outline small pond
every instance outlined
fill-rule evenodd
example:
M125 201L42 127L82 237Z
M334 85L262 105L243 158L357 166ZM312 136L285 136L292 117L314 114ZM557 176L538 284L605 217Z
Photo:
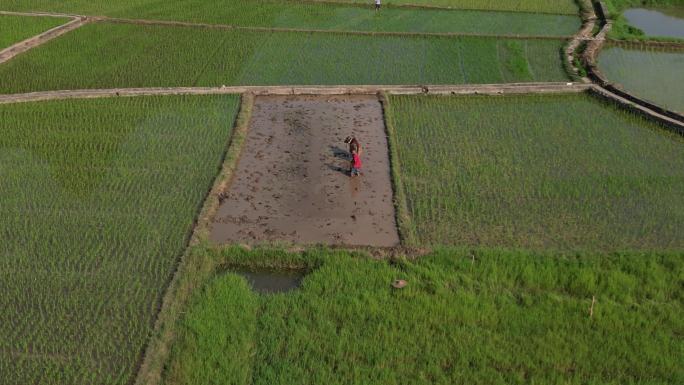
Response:
M636 8L625 10L624 15L629 24L643 30L646 35L652 36L671 37L684 39L684 7L671 7L673 8L655 9Z
M248 270L232 269L228 271L245 277L254 291L265 294L286 292L295 289L299 287L306 272L299 270Z

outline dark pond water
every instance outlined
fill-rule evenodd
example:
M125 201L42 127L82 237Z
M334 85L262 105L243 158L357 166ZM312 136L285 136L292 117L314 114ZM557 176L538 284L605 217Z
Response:
M665 9L655 9L635 8L625 11L624 15L630 24L644 31L647 35L654 36L672 37L679 38L684 38L684 7L674 7Z
M299 287L306 272L297 270L229 270L231 272L245 277L252 287L256 292L265 294L286 292L295 289Z

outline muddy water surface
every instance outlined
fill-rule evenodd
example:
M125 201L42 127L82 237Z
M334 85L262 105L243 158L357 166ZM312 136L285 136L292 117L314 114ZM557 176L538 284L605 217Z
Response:
M286 292L295 289L299 287L304 276L304 272L300 271L278 270L279 271L263 270L231 270L231 272L242 276L247 280L254 291L265 294Z
M212 225L211 240L218 243L239 242L253 243L278 241L354 245L393 246L399 243L394 214L387 143L380 104L375 96L265 96L256 98L248 136L232 183ZM349 157L344 138L353 133L362 144L362 176L354 178L348 177Z

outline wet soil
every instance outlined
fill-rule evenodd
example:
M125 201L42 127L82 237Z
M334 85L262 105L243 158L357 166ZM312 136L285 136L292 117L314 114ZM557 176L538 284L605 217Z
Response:
M282 241L303 244L318 243L344 245L396 246L399 242L393 207L387 142L380 103L375 96L259 96L255 100L248 136L232 183L225 195L211 226L210 239L218 243L240 242L255 243ZM354 134L362 144L362 176L349 178L349 156L344 137Z

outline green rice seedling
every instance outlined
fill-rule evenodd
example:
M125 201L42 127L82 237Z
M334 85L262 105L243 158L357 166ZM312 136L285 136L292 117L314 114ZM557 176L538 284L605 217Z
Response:
M419 244L437 245L497 246L543 250L575 251L580 250L680 250L684 245L684 206L680 198L684 191L684 143L681 138L629 112L619 110L589 95L579 94L556 96L453 97L429 97L401 96L391 97L390 111L398 145L398 157L409 212Z
M134 17L152 17L177 19L214 20L218 17L231 17L230 13L238 6L240 11L256 13L261 9L266 9L264 16L270 15L270 8L275 6L297 8L301 9L306 6L298 1L259 1L239 0L228 3L218 0L207 0L200 2L189 3L179 0L171 0L161 3L150 0L126 0L114 2L103 0L74 0L67 2L57 2L42 0L1 0L0 8L7 10L71 12L72 13ZM382 3L390 6L399 5L417 5L447 7L457 9L466 9L496 11L506 11L577 15L579 9L573 0L455 0L389 0ZM339 0L339 3L362 5L369 9L369 3L359 0ZM314 0L308 9L320 9Z
M513 43L505 39L472 37L424 37L370 36L318 33L232 31L98 23L85 26L61 38L35 49L0 66L0 92L5 93L66 89L128 87L310 84L425 84L492 83L507 81L563 81L567 79L561 64L560 55L561 40L520 40L520 50L501 48ZM504 80L502 66L522 66L522 73L509 73ZM497 56L499 50L506 50L507 61L499 64ZM545 62L540 58L530 58L531 54L544 56Z
M66 18L46 17L36 17L5 15L0 15L0 50L4 49L12 45L65 23L70 20Z
M684 82L684 50L678 51L665 51L661 49L608 47L601 52L599 58L599 68L610 81L620 84L626 90L666 108L684 113L684 90L681 86Z
M187 242L194 220L221 162L237 109L238 97L231 95L204 97L152 97L44 102L0 106L0 226L0 292L0 325L0 382L14 384L127 384L132 379L146 342L149 338L162 293Z
M684 261L681 254L647 254L556 256L489 250L440 249L415 261L400 260L393 264L336 251L313 250L297 256L278 251L247 252L237 248L205 251L217 262L270 265L296 258L316 267L304 278L301 288L287 293L257 296L247 293L246 282L233 274L219 274L196 293L178 327L178 342L168 367L174 368L165 379L168 384L371 384L523 384L527 383L676 384L684 379L678 358L683 341L671 337L684 327L681 283ZM403 289L395 289L389 284L397 278L409 282ZM171 375L178 372L188 374L183 377Z

